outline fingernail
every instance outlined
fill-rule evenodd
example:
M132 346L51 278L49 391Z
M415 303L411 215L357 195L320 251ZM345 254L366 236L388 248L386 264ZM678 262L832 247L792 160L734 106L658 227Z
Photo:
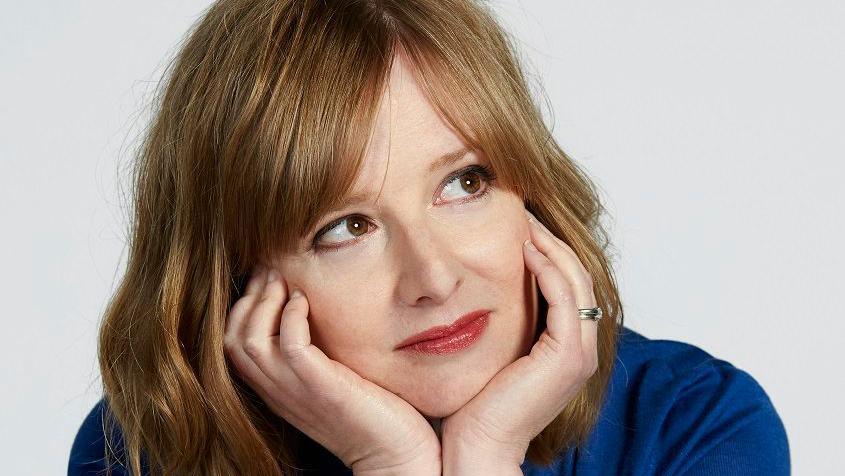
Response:
M291 293L290 296L291 299L299 297L303 295L302 291L298 289L294 289Z
M525 213L529 221L533 222L535 221L533 216L529 210L525 209Z
M528 239L524 241L523 245L533 251L538 251L536 247L533 244L530 239Z
M278 279L279 275L277 271L274 269L272 269L268 272L267 279L268 282L272 282Z

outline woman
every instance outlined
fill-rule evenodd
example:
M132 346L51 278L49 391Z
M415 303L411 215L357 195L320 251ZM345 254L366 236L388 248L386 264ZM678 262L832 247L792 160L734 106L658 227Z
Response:
M717 474L788 474L789 456L784 427L762 388L746 373L689 344L648 339L622 326L622 307L607 255L609 243L599 221L603 209L589 179L556 144L535 108L511 44L486 8L468 0L322 1L221 0L212 5L186 41L171 70L136 167L134 228L127 271L102 323L99 353L105 396L82 425L71 453L69 474L264 474Z

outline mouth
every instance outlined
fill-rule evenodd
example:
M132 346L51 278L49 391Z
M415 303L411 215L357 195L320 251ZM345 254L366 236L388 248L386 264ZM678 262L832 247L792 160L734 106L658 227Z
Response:
M396 346L394 350L404 350L430 354L442 354L458 352L470 346L480 338L487 326L491 310L476 310L462 316L450 325L436 326L406 339Z

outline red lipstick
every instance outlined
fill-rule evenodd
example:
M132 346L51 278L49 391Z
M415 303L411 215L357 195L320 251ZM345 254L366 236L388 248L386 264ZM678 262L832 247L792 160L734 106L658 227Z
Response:
M476 310L462 316L453 323L449 325L435 326L421 333L412 336L404 340L396 346L394 350L407 350L430 354L443 354L456 352L468 347L478 340L487 326L490 310Z

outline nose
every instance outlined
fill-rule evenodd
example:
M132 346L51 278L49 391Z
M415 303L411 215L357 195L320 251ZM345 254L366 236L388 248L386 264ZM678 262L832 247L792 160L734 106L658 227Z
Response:
M397 290L403 302L410 306L423 305L427 302L433 305L442 305L453 295L463 282L463 274L460 262L456 253L457 249L455 239L448 233L442 231L443 227L429 218L422 218L409 227L400 226L398 232L394 234L394 262L398 268Z

